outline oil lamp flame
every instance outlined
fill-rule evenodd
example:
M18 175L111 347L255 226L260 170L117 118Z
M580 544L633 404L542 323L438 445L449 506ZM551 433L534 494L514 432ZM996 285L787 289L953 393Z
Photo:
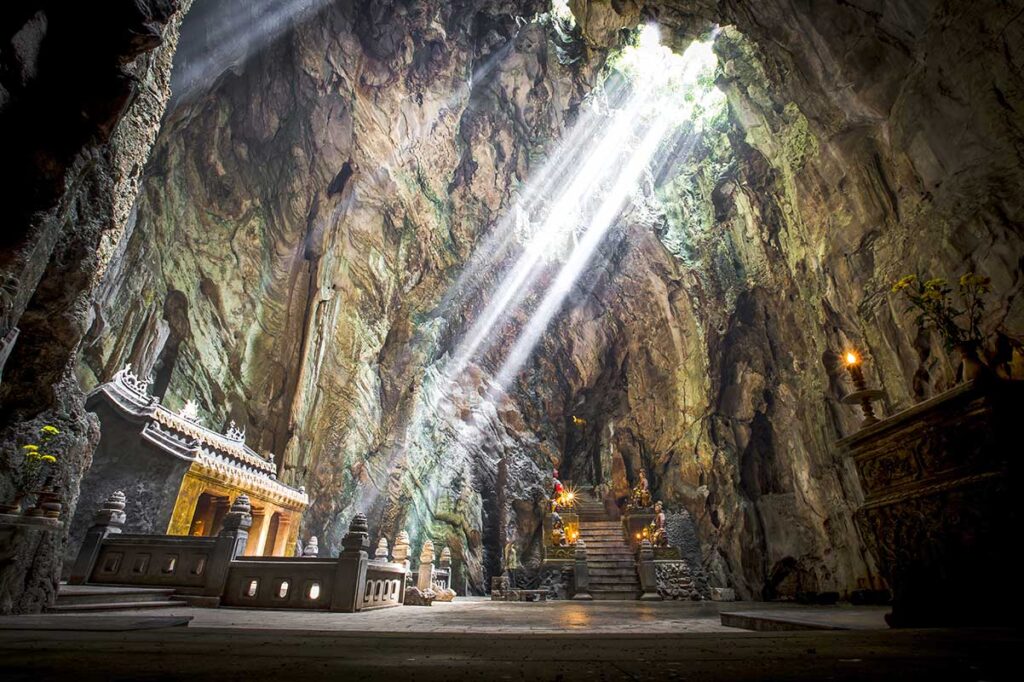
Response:
M847 365L852 366L859 364L859 358L857 354L852 351L847 351L845 355L845 361Z

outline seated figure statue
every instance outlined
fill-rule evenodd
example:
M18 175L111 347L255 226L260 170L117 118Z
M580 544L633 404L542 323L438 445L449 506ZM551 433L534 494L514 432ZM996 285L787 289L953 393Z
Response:
M645 509L651 507L651 495L649 489L649 485L645 473L641 470L639 474L639 479L637 484L633 489L631 493L629 507L635 509Z
M664 512L662 503L659 500L654 507L655 517L650 526L650 539L653 546L658 547L668 547L668 539L666 527L666 516Z
M551 544L554 546L567 546L568 544L564 527L564 524L561 518L557 513L552 513L552 521Z

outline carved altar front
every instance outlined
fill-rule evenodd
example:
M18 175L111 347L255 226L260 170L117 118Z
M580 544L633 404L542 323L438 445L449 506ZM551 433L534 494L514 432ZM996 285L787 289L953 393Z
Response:
M841 449L854 459L866 500L857 512L857 522L894 594L890 625L900 627L1005 622L1018 602L1015 574L1020 512L1015 496L1020 492L1020 421L1024 395L1024 382L987 381L966 383L886 419L838 442Z

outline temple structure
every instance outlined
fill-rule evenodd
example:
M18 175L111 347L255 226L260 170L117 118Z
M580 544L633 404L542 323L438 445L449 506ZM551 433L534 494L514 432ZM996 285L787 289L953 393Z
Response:
M89 394L87 406L100 417L102 435L89 472L82 481L79 511L71 523L70 553L74 555L92 519L89 510L97 508L115 489L127 492L129 520L125 530L132 533L163 533L182 536L216 536L233 501L244 492L251 502L253 522L243 554L259 556L292 556L295 552L301 516L308 505L307 493L278 481L274 455L263 456L246 446L244 432L232 424L224 435L202 425L195 404L190 401L179 413L168 409L149 393L149 382L138 378L127 365L109 382L102 384Z

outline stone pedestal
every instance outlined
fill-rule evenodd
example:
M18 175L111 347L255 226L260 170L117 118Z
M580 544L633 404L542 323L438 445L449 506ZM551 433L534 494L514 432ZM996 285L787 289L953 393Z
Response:
M587 561L587 554L584 540L579 540L576 545L574 566L575 592L573 596L573 600L592 600L593 596L590 593L589 571Z
M841 449L853 458L866 497L855 518L894 594L890 626L901 627L1007 623L1015 616L1021 601L1016 585L1016 538L1020 535L1021 445L1020 433L1021 407L1024 402L1024 382L989 381L964 384L864 429L838 442ZM982 586L995 586L1004 595L996 600L985 598L979 590Z
M31 597L26 594L26 581L30 575L31 561L36 555L40 543L49 542L57 546L57 532L62 527L59 519L44 517L29 517L19 514L0 514L0 614L5 615L15 613L37 613L48 604L52 604L55 596L54 585L48 581L39 585L40 591L49 591L41 596L37 594Z
M640 597L641 600L662 600L662 596L658 593L657 574L654 559L654 554L653 549L649 540L642 540L640 544L638 567L642 593Z

